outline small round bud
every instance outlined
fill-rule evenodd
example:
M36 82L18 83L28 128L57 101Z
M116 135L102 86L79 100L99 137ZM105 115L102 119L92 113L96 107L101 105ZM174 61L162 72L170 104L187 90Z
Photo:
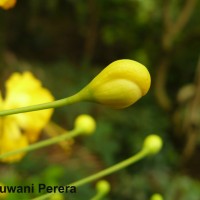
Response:
M163 144L161 137L160 137L157 135L152 134L152 135L147 136L144 141L143 148L147 150L148 150L149 154L154 154L158 153L161 149Z
M75 128L81 129L85 134L90 134L94 132L96 128L96 123L94 119L90 116L85 114L81 114L83 115L78 116L75 121Z
M161 194L156 193L152 195L150 199L151 200L163 200L163 198Z
M99 193L106 194L110 191L110 185L108 181L104 180L101 180L97 182L96 187L96 188Z

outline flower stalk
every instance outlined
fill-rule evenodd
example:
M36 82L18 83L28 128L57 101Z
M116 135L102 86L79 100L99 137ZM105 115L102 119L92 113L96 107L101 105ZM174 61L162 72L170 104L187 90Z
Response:
M68 184L69 186L71 185L72 186L79 187L93 181L101 178L108 175L113 173L117 171L127 167L130 165L135 163L145 157L149 155L155 154L159 152L161 150L162 146L162 140L159 136L155 135L149 135L145 140L142 149L136 154L131 157L112 166L99 172L82 179ZM44 200L54 194L48 193L50 194L45 194L39 197L37 197L31 200ZM154 146L153 147L152 143L158 145Z
M0 116L2 116L21 113L59 107L71 104L82 101L88 101L97 103L108 106L115 109L120 109L128 107L134 103L147 93L150 87L151 82L151 78L149 73L146 67L139 63L135 61L127 59L117 60L118 61L113 62L104 69L87 85L81 90L77 93L70 97L59 100L52 102L36 105L20 108L9 110L1 111Z
M99 180L96 184L96 191L97 191L96 195L91 198L91 200L101 200L110 190L110 185L108 181L104 180Z
M79 94L78 93L74 95L66 98L51 102L39 104L37 105L30 106L19 108L7 110L0 111L0 116L5 116L15 114L28 112L42 110L46 109L55 108L71 104L81 101Z
M91 116L87 115L79 115L75 121L75 128L72 130L61 135L35 143L25 147L17 149L13 151L7 152L3 154L0 155L0 160L9 156L12 156L16 154L23 153L31 151L48 146L53 144L58 143L65 140L65 141L75 137L81 134L82 134L86 135L91 134L95 131L96 127L96 123L94 119ZM82 124L87 122L87 126L83 126Z
M48 146L53 144L58 143L64 140L68 140L77 136L81 134L82 132L82 130L80 129L75 129L71 131L55 137L53 138L47 139L43 141L32 144L22 148L17 149L13 151L7 152L3 154L0 155L0 160L9 156L12 156L16 154L23 153L31 151Z

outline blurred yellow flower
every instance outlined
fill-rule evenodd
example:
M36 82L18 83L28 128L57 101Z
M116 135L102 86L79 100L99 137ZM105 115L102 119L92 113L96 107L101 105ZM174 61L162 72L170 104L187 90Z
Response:
M0 7L1 7L6 10L11 8L15 6L16 2L16 0L0 0Z
M47 109L49 110L38 111L27 113L23 113L9 116L1 117L0 120L0 154L15 150L19 148L27 146L30 143L34 142L38 139L40 132L48 122L52 114L53 109ZM24 72L23 74L15 73L7 80L5 89L6 95L4 101L0 93L0 107L2 110L6 109L10 109L24 106L38 104L53 101L54 99L51 93L46 89L42 87L41 82L34 77L30 72ZM12 162L20 160L24 154L17 154L0 160L6 162Z

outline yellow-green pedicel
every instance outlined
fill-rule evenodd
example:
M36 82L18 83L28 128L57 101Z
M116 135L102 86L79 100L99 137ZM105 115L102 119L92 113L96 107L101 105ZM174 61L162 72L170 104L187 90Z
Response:
M134 103L148 92L151 82L151 78L147 68L143 65L135 61L127 59L117 60L117 61L113 62L109 65L96 76L81 92L85 93L85 91L88 95L84 94L88 100L92 101L109 106L116 109L121 109L129 106Z
M150 87L151 82L151 78L147 68L143 65L135 61L127 59L117 60L118 61L113 62L104 69L87 85L81 90L75 94L69 97L55 101L36 105L19 108L8 110L4 110L0 111L0 116L4 116L8 115L21 113L47 109L59 107L83 101L87 101L99 103L108 106L112 108L119 109L125 108L131 105L147 93Z

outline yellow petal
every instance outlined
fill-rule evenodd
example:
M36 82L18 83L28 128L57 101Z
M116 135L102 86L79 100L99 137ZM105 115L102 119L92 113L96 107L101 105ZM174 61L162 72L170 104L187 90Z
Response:
M113 108L118 109L126 107L134 103L140 98L142 97L142 94L140 89L137 84L134 83L127 80L121 79L117 79L115 80L109 81L109 83L102 84L101 87L97 87L94 94L93 94L95 99L99 102L97 103L105 104Z
M122 59L113 62L110 64L105 68L91 81L90 85L95 88L96 87L100 86L103 83L111 81L117 79L122 79L131 81L139 86L140 89L142 93L142 95L145 95L148 91L150 87L151 82L151 78L149 73L146 67L140 63L133 60L126 59Z
M14 108L27 106L32 105L49 102L53 101L54 99L51 93L46 89L42 87L41 82L37 79L29 72L26 72L22 74L16 73L14 73L6 83L6 97L4 107L4 109L10 109ZM17 122L19 126L24 132L28 138L31 142L35 141L38 139L39 133L41 130L47 123L52 115L53 109L50 109L46 110L38 111L27 113L25 113L14 115L15 119Z
M16 122L14 117L9 116L9 117L2 118L1 121L0 125L1 127L0 138L1 142L0 149L0 154L6 153L7 152L16 150L16 149L24 147L28 145L28 143L27 139L25 135L21 134L21 131L18 126L17 122ZM5 162L12 162L19 161L24 155L24 153L19 153L21 154L18 154L1 159L0 161Z
M11 8L15 6L16 2L16 0L0 0L0 7L1 7L6 10Z

